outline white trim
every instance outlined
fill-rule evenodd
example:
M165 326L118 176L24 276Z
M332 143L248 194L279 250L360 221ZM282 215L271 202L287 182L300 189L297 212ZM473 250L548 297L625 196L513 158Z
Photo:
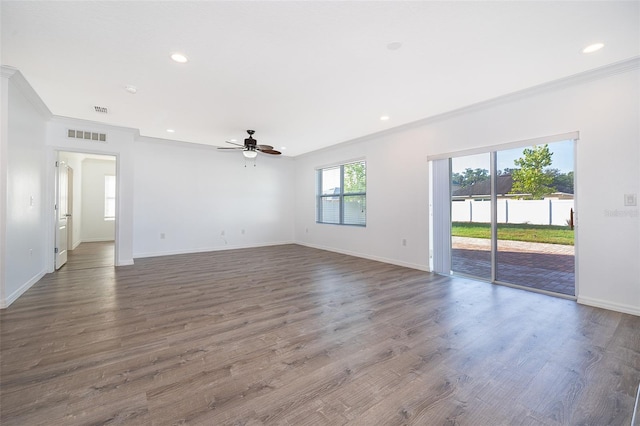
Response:
M359 162L365 162L366 164L366 158L367 157L363 156L352 159L341 161L338 162L320 166L316 166L314 170L317 171L329 168L339 167L343 165L346 165Z
M82 243L102 242L114 242L114 246L115 244L115 239L113 238L103 238L97 237L99 238L89 238L87 239L83 238L81 242Z
M110 124L108 123L79 118L56 115L52 115L51 117L53 121L64 123L66 123L66 129L74 129L78 127L78 123L83 123L81 127L84 126L90 127L88 130L99 133L105 133L109 138L109 131L121 131L132 134L136 137L140 137L139 129ZM102 145L106 143L97 141ZM66 133L63 138L67 139ZM110 142L107 139L107 144Z
M507 150L516 148L553 143L569 140L579 140L579 131L574 131L565 133L511 142L494 145L475 148L453 152L431 155L427 157L428 161L432 161L450 158L481 154L485 154L490 152Z
M312 155L325 151L329 151L339 147L343 147L360 142L396 134L400 132L447 120L451 118L490 108L539 94L546 93L620 74L640 68L640 55L621 61L545 83L525 89L473 104L395 127L353 139L341 142L296 156L301 157Z
M134 253L133 258L136 259L154 257L159 257L176 255L200 253L220 251L240 249L253 248L293 244L298 244L293 241L280 241L282 242L263 243L236 245L229 245L213 247L205 247L193 249L174 250L158 252ZM124 265L123 262L117 266Z
M50 198L48 205L52 208L56 202L57 180L57 171L54 165L54 161L58 161L59 153L63 152L95 155L114 158L116 169L116 215L114 227L114 239L109 239L99 238L93 239L91 238L87 239L81 238L81 242L97 242L114 241L114 265L118 266L122 265L133 264L133 259L119 259L120 250L119 227L121 214L120 209L121 204L120 199L121 195L120 190L122 177L120 170L121 162L120 153L110 151L109 152L78 148L67 148L56 145L55 146L47 145L47 176L53 175L53 180L47 179L46 189ZM57 221L54 209L53 219L48 221L48 230L47 232L49 243L48 245L53 253L56 246L56 233ZM48 256L46 268L48 272L55 272L55 267L54 256Z
M37 274L7 297L6 300L0 300L0 309L4 309L8 307L24 293L46 275L44 270Z
M640 307L624 304L614 303L607 301L595 298L583 297L577 297L577 303L594 307L610 310L633 315L640 316Z
M636 394L636 398L633 410L632 418L631 422L631 426L639 426L638 421L639 421L636 416L640 410L640 386L639 384Z
M337 249L329 247L313 244L302 242L296 242L296 244L308 247L332 252L366 259L394 265L423 271L430 272L428 265L423 265L400 261L392 259L382 257L363 254L346 250Z
M50 120L53 116L50 110L18 69L8 66L2 65L0 68L0 73L3 78L10 79L31 104L44 116L46 120Z
M8 178L7 174L8 166L8 125L9 121L8 114L9 98L8 94L9 88L9 80L5 76L5 67L1 67L2 77L0 80L0 308L4 307L5 300L6 278L6 219L8 200Z

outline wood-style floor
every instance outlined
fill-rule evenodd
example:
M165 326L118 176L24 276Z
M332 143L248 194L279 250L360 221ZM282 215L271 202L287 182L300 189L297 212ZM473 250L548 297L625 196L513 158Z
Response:
M144 425L345 425L630 425L640 374L640 317L583 306L571 301L465 279L442 277L415 270L294 245L139 259L131 267L67 268L45 277L1 314L0 424L7 425L139 424Z

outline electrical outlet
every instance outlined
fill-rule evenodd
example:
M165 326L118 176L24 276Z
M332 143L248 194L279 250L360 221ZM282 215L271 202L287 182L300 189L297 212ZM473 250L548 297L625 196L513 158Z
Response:
M165 233L160 233L160 239L165 239Z
M631 194L624 194L624 206L637 206L637 194L633 193Z
M406 239L402 239L402 246L406 246L407 245L407 241Z
M223 236L225 236L225 232L226 231L222 230L220 235Z
M245 229L242 229L241 232L242 235L246 234L245 233Z

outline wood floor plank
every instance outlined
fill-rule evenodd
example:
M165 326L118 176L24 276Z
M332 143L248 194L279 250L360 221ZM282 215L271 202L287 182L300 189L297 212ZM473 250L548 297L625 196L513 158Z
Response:
M83 243L60 271L43 278L11 306L0 312L0 423L4 425L82 425L86 424L197 425L275 424L288 425L565 425L629 425L640 378L640 317L578 305L573 301L457 278L453 278L294 245L137 259L135 265L113 268L112 244Z

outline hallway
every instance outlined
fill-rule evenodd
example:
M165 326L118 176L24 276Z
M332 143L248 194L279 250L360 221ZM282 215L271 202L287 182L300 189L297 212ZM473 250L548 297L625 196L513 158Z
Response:
M89 242L81 243L76 249L68 251L67 263L60 268L59 271L64 271L110 267L114 267L114 241L108 241L104 242Z

